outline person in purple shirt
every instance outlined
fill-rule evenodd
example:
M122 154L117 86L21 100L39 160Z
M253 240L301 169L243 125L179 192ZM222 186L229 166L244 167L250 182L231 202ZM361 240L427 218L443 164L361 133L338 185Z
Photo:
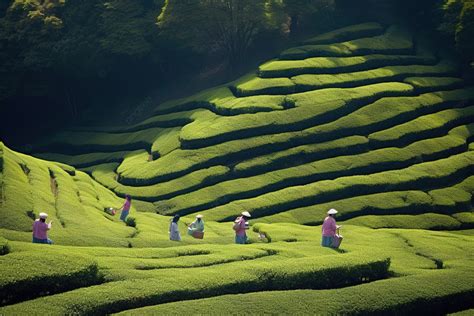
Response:
M245 244L247 243L247 239L246 230L249 229L248 219L251 217L250 213L246 211L242 212L240 217L237 218L234 222L233 228L235 231L236 236L235 237L235 243L238 244Z
M130 195L127 194L125 198L125 201L123 205L118 211L121 211L120 221L121 220L125 222L130 210L131 204L131 199Z
M328 215L324 220L322 227L322 243L321 243L323 247L333 247L333 240L336 235L337 230L340 226L339 227L336 223L335 216L338 212L338 211L334 209L330 209L327 213Z
M35 220L33 224L33 238L32 242L34 243L49 244L51 245L53 243L52 240L48 238L47 234L48 232L51 228L52 221L50 221L47 225L46 220L47 216L48 218L48 214L44 213L40 213L39 215L39 219Z

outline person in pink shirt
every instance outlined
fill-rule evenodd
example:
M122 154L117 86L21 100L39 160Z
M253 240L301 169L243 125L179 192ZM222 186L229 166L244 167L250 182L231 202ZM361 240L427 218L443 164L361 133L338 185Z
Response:
M51 239L48 238L47 234L48 232L51 228L52 221L50 221L47 225L46 220L47 216L48 218L48 214L44 213L40 213L39 215L39 219L35 220L33 224L33 243L49 244L53 243Z
M236 236L235 237L235 242L238 244L245 244L247 243L247 239L246 230L249 229L248 220L251 216L249 212L245 211L241 213L241 214L234 222L233 228L235 232Z
M334 209L330 209L327 213L328 215L324 220L322 227L322 246L325 247L333 247L333 240L336 235L337 230L340 226L339 227L336 223L335 216L338 212L338 211Z
M121 220L125 222L130 210L131 206L131 199L130 195L127 194L125 198L125 201L123 205L118 211L121 211L120 221Z

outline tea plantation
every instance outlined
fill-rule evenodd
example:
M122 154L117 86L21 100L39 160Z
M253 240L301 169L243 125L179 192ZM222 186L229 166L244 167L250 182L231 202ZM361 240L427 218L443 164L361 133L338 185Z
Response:
M339 29L310 39L260 66L258 70L233 82L204 91L190 97L159 104L149 118L137 124L114 128L74 126L34 145L30 153L18 153L0 142L0 315L129 314L137 315L198 314L407 314L411 313L472 315L474 310L474 214L472 205L474 190L474 87L461 78L459 65L445 53L433 50L425 40L401 26L367 23ZM328 208L337 208L344 240L339 250L321 247L321 225ZM53 246L31 244L31 225L40 212L46 212L53 223L49 236L54 242ZM249 245L235 245L231 221L243 211L252 213ZM109 207L120 208L127 193L134 199L127 224L104 211ZM198 213L204 215L205 233L203 241L186 235L186 228ZM182 242L169 241L168 233L170 217L179 213Z

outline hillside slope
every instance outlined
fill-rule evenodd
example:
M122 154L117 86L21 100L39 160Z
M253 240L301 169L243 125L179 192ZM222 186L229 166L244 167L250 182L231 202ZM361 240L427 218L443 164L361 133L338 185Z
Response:
M122 313L134 315L199 313L206 314L391 314L471 312L474 307L474 215L472 208L474 154L472 142L474 130L474 89L461 80L456 63L429 49L403 27L366 23L320 35L260 66L256 73L187 98L159 105L149 119L134 125L117 128L72 127L34 146L32 155L20 154L0 143L0 292L0 315L36 314L46 310L49 315ZM344 236L341 250L320 247L321 223L328 208L338 208ZM54 223L50 233L54 246L31 244L31 224L40 212L47 212ZM252 212L250 245L234 245L231 220L243 210ZM103 211L109 207L119 207L125 193L133 196L129 226ZM205 238L199 241L186 235L186 227L198 212L205 215ZM172 214L180 214L181 243L168 240L168 223Z
M474 87L467 86L459 76L459 69L455 62L431 51L425 43L399 25L384 27L376 23L367 23L338 30L310 39L301 46L284 51L279 57L260 66L258 71L229 84L211 89L190 97L161 104L149 119L137 124L114 129L75 128L58 134L33 149L38 157L70 164L87 172L97 181L121 196L129 194L138 199L153 203L150 209L164 215L202 213L210 220L228 221L245 209L264 222L291 222L303 224L320 224L327 207L340 208L342 220L369 215L392 215L433 213L451 216L448 227L438 222L432 228L469 227L473 224L464 212L470 212L473 188L472 169L474 156L470 150L474 125ZM388 218L378 220L375 226L400 226Z

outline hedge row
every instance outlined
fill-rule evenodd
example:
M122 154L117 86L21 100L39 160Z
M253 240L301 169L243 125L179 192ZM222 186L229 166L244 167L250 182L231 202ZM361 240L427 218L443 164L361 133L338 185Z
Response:
M369 150L367 137L361 136L350 136L334 140L320 143L302 145L289 148L283 151L279 151L244 160L234 166L233 171L237 174L243 176L250 176L270 171L289 167L302 164L308 162L325 159L333 157L351 154L358 154Z
M455 136L447 136L436 139L429 139L414 143L404 148L385 148L356 155L340 156L268 172L251 177L232 179L163 201L155 203L159 212L165 214L187 214L191 212L198 212L234 201L254 197L289 187L308 184L313 182L355 175L368 175L379 172L406 168L421 161L444 158L451 155L466 151L466 140Z
M48 310L50 315L69 314L100 314L116 312L126 309L181 300L192 299L230 293L242 293L254 291L309 288L313 289L330 288L352 285L388 277L389 259L383 258L376 258L366 259L352 254L340 255L339 260L335 261L327 257L314 257L266 262L231 263L224 266L217 266L212 269L200 268L195 268L192 274L182 275L158 270L153 273L154 277L150 278L113 282L99 286L82 289L30 301L1 308L0 313L4 314L17 313L33 313L38 310ZM234 273L231 267L235 268L240 265L239 273ZM126 293L126 295L120 295L116 293Z
M97 263L90 258L63 254L57 255L46 252L37 251L35 252L26 252L14 253L4 256L0 256L0 260L2 271L0 278L0 289L1 305L6 305L40 296L48 295L60 292L68 291L76 288L94 285L102 282L102 279L98 272Z
M195 109L191 111L175 112L170 114L158 115L153 116L141 122L134 124L130 125L124 124L126 125L120 127L112 126L108 127L86 126L77 126L69 128L69 131L74 132L83 132L106 133L121 133L134 132L146 129L153 128L168 128L184 126L192 121L191 117L195 113Z
M356 196L399 190L416 190L422 186L425 190L439 188L457 182L473 171L474 152L469 152L431 162L417 164L404 169L380 172L375 174L344 177L333 180L326 180L300 186L294 186L264 194L258 197L235 201L206 211L206 216L215 220L224 221L232 219L243 211L249 211L256 217L266 216L299 208Z
M470 141L472 125L454 127L471 120L470 107L445 110L423 116L417 116L418 113L429 113L449 107L454 102L448 95L445 99L449 102L444 103L426 95L415 98L403 98L405 106L395 106L395 100L381 100L334 122L321 127L306 130L309 132L315 130L314 135L318 134L319 139L324 139L328 136L339 136L343 138L323 143L318 143L310 145L303 145L242 161L235 166L233 170L247 174L253 174L252 170L263 171L273 170L277 166L284 166L294 161L301 162L329 158L329 156L317 156L318 149L328 146L340 146L350 146L350 152L357 153L358 151L353 152L352 143L345 140L352 139L350 135L346 139L344 135L362 134L369 134L371 148L378 148L394 146L400 147L425 138L431 138L445 135L450 128L454 128L448 132L454 136L458 136L466 141ZM371 112L378 112L380 121L362 120ZM361 137L360 143L362 146L365 142ZM414 120L404 123L409 118ZM313 159L312 153L316 154ZM374 129L383 129L378 131Z
M184 176L167 182L149 186L126 186L117 181L117 174L114 172L119 164L113 163L99 165L89 169L93 178L98 182L110 189L122 197L128 194L135 198L151 202L159 200L172 198L176 196L191 192L201 187L211 185L222 181L228 177L229 172L229 168L224 166L214 166L207 169L203 169L187 174Z
M463 228L463 223L452 216L442 214L430 213L424 213L426 214L414 215L370 215L357 217L346 221L342 224L344 225L348 224L368 227L376 229L385 228L421 229L432 230L455 230Z
M349 72L367 71L371 69L390 66L413 65L433 65L437 62L435 57L423 55L387 55L373 54L371 55L348 57L316 57L299 60L272 60L261 65L258 70L258 75L263 78L273 78L290 77L307 74L337 74Z
M195 172L185 173L181 176L168 181L155 184L145 178L141 179L131 179L123 178L115 179L116 174L112 173L115 169L116 164L111 164L105 165L108 172L101 166L85 169L91 172L98 170L92 174L95 179L107 187L112 189L121 195L130 192L137 197L155 197L151 200L165 199L194 191L207 186L215 184L230 178L255 175L275 169L281 169L283 165L292 165L301 164L307 161L313 161L319 159L325 159L344 154L355 153L359 153L368 149L367 145L369 141L364 137L358 136L354 136L325 143L310 145L304 145L300 147L291 148L287 151L277 152L275 158L270 159L265 156L255 158L255 160L248 160L248 164L244 162L235 166L232 173L226 172L230 169L218 165L207 168L201 169ZM129 160L124 160L120 169L122 172L127 168L134 169L134 163ZM291 143L282 141L281 144L285 146L292 146L297 142ZM268 149L278 149L278 144L269 145ZM229 163L228 155L221 163ZM251 150L248 152L253 154L260 152L257 148L257 151ZM143 183L146 186L136 187L137 183ZM247 155L240 155L243 159ZM130 186L124 186L127 182Z
M208 247L210 251L197 252L192 255L178 256L166 258L140 258L110 257L97 259L101 269L116 269L119 267L125 271L131 269L142 271L147 271L165 269L182 269L204 267L209 267L236 262L246 261L247 262L258 259L266 260L268 258L277 254L275 250L267 249L250 248L243 251L230 247L229 251L221 251Z
M234 93L237 97L241 97L267 94L265 95L279 94L283 95L287 94L291 94L296 92L296 88L295 84L291 79L287 78L263 78L255 77L244 82L232 87Z
M364 105L385 97L409 95L413 93L413 87L407 84L399 83L382 83L344 89L333 88L294 94L288 97L295 103L296 107L281 111L276 111L268 113L249 114L230 117L220 117L210 120L197 120L183 128L180 136L183 148L190 149L211 146L226 141L265 134L274 134L276 130L280 133L290 131L299 130L327 122L347 114Z
M416 81L414 78L404 81L410 84L424 80L429 80L429 78L425 79L425 77L456 74L457 69L452 63L446 62L442 62L435 65L421 65L399 66L391 66L358 72L346 73L327 75L321 75L309 74L296 76L291 78L293 84L296 85L295 90L300 91L335 87L338 88L344 88L383 82L394 81L401 81L410 76L425 76ZM443 88L450 87L458 83L459 78L454 80L432 82L431 88L435 90L439 84ZM274 80L272 79L259 79L262 80ZM414 85L418 88L421 85Z
M155 115L161 115L185 111L190 111L194 110L194 112L190 112L189 118L193 119L202 112L208 111L218 115L229 116L249 113L266 112L274 110L282 110L284 105L284 97L266 96L251 96L247 98L237 98L234 94L233 87L248 80L253 76L246 76L228 84L209 89L187 98L170 101L159 106L155 111Z
M464 85L464 81L460 78L448 77L411 77L405 79L404 82L408 83L414 86L417 91L425 92L430 92L443 89L446 90L458 88L462 87Z
M150 148L155 140L160 134L167 133L170 129L154 128L149 129L136 132L124 133L100 133L78 132L63 132L55 135L44 142L34 147L35 152L41 152L52 151L70 154L82 154L100 151L106 152L123 151L130 151L145 148Z
M331 123L306 129L302 131L268 135L227 142L210 147L193 150L177 150L162 158L159 164L144 162L140 165L119 167L119 173L127 184L151 184L181 176L189 172L219 164L229 163L230 161L247 159L261 155L279 151L305 144L315 142L315 135L317 135L317 143L360 133L369 134L381 129L389 128L421 115L445 109L462 100L474 99L474 89L466 89L444 92L424 94L417 97L387 98L375 102ZM379 113L377 117L373 118L373 113ZM299 127L295 123L291 128ZM225 124L218 125L225 129Z
M264 78L254 77L233 87L235 94L239 97L266 94L271 94L283 95L325 88L345 88L391 81L400 81L410 76L423 76L427 77L431 76L448 75L457 73L457 67L453 64L445 61L435 65L390 66L357 72L333 74L310 74L300 75L289 78ZM428 89L432 91L441 88L453 88L461 84L463 80L456 78L451 78L437 77L431 80L422 78L412 77L404 81L413 85L426 93Z
M179 112L196 110L200 108L205 109L212 110L211 103L219 100L231 98L236 98L226 84L219 86L204 90L192 96L178 99L174 99L163 103L157 106L154 111L153 115L162 115Z
M388 143L400 146L413 142L416 139L431 138L446 134L447 131L459 125L468 124L474 120L474 106L445 110L432 114L418 117L415 119L405 123L397 125L391 128L373 133L368 136L371 145L377 147L384 146ZM452 132L456 134L456 130ZM468 138L473 135L468 135Z
M318 136L318 141L324 141L356 134L368 135L381 130L388 129L414 119L421 116L430 114L457 106L465 106L467 102L474 99L474 88L455 90L423 94L415 97L400 97L384 98L357 110L328 124L308 128L305 132ZM380 144L386 146L397 146L399 145L396 141L391 144L388 142ZM412 141L422 139L414 133ZM372 113L377 113L376 117Z
M305 44L328 44L337 42L350 40L363 37L372 37L381 34L385 29L378 23L371 22L373 23L364 23L350 26L342 28L329 32L319 35L304 41Z
M226 295L205 299L195 300L190 304L184 304L179 302L147 307L123 312L119 315L149 315L186 314L193 313L197 310L204 314L229 315L248 315L249 309L266 313L285 314L366 315L427 314L440 315L472 307L472 297L474 293L472 286L474 280L472 270L433 270L419 275L403 277L380 281L348 288L319 291L304 290L298 291L277 291L245 294L237 296Z
M7 240L5 238L1 237L0 238L0 256L2 256L8 254L10 251L10 247Z
M43 159L53 161L60 161L67 164L74 166L77 168L87 168L92 166L101 164L106 163L118 163L122 161L127 154L133 155L139 152L143 152L141 150L129 152L130 151L106 152L107 153L98 152L86 154L76 155L69 155L54 153L42 153L34 154L34 156Z
M328 45L308 45L291 48L285 51L280 54L280 59L291 60L318 56L329 56L333 57L372 54L408 54L413 53L414 49L412 34L397 26L390 26L383 35L366 38L357 39L345 42Z

